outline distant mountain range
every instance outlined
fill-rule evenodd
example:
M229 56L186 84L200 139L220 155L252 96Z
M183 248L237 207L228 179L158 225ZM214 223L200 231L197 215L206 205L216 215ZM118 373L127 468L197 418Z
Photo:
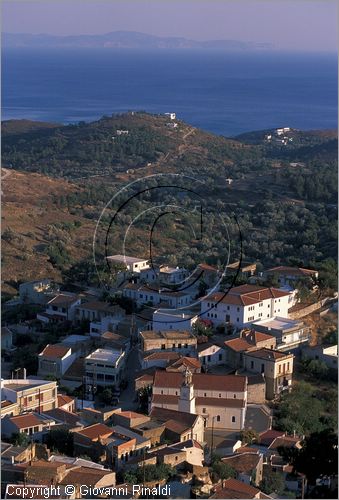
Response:
M18 48L22 47L33 48L49 48L105 48L138 49L210 49L233 50L262 50L273 49L274 45L270 43L260 43L232 40L219 40L197 41L179 37L160 37L137 32L125 31L117 31L99 35L84 35L60 36L44 34L26 34L2 33L2 44L3 48Z

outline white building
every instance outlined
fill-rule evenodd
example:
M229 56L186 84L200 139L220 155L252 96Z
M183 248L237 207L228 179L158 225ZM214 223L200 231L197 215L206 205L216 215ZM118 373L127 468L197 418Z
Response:
M39 367L38 372L39 376L53 376L57 378L61 378L72 364L77 357L77 353L72 353L72 348L67 345L57 344L53 345L49 343L38 356L39 363Z
M198 344L197 347L198 354L198 358L201 363L201 365L205 370L210 367L225 364L227 361L227 354L226 350L222 347L216 344L207 342L207 343Z
M57 398L57 386L55 381L50 381L35 379L23 378L25 379L13 379L1 380L1 396L2 400L9 401L17 405L17 412L21 413L29 411L44 411L58 407Z
M45 304L47 300L47 297L54 293L59 293L59 287L49 279L45 277L45 279L38 280L22 283L19 286L19 290L20 302L24 303Z
M266 288L253 285L242 285L231 289L225 294L221 292L214 293L203 298L201 304L201 317L212 321L214 326L229 324L236 328L241 328L251 325L253 322L276 316L282 316L288 318L288 310L293 304L293 298L290 292L284 291L274 288Z
M159 277L160 281L165 283L172 284L177 284L185 280L185 279L187 275L187 271L186 269L177 267L175 268L167 266L160 266L159 271Z
M176 113L171 112L167 112L166 114L165 112L165 116L168 116L171 120L175 120L176 118Z
M37 314L37 319L45 323L68 321L74 321L76 313L76 309L81 303L81 299L78 295L71 293L66 292L62 292L57 295L48 302L47 303L45 312Z
M122 255L112 255L114 256L109 256L108 255L107 260L113 263L120 264L126 267L126 269L130 272L134 272L138 273L142 270L148 268L149 268L148 259L145 259L134 257Z
M110 386L119 385L123 377L123 372L125 364L125 352L120 350L109 349L98 349L96 350L85 358L85 364L86 380L88 384L103 386Z
M293 350L307 344L310 338L310 328L300 320L295 320L279 317L274 317L253 323L253 327L256 331L268 334L274 336L277 342L276 349L279 350Z
M153 312L152 330L180 330L191 331L193 324L198 320L198 316L190 312L182 313L175 311L168 310L162 309L158 309Z
M140 306L145 304L158 305L163 304L164 307L178 308L179 307L188 307L193 297L191 293L187 293L164 289L158 289L156 288L152 289L149 287L133 283L129 283L122 288L122 295L135 301Z

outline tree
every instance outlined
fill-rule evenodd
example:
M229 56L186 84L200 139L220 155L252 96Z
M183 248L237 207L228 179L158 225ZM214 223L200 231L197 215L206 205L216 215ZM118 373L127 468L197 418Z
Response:
M274 472L268 469L265 473L263 478L259 486L262 491L267 494L275 493L280 494L284 489L285 484L284 482L284 478L282 474L278 472Z
M197 336L207 336L207 337L211 336L213 332L211 327L206 325L203 321L198 320L193 324L192 329L192 333Z
M27 434L25 433L17 433L13 435L13 444L16 446L27 447L29 443L29 439Z
M222 461L219 455L215 454L212 455L211 466L212 476L213 482L216 482L221 479L221 480L225 479L234 478L236 477L236 473L234 469L229 465L223 462Z
M258 443L260 439L259 436L258 432L256 430L249 429L241 431L240 435L242 442L242 444L251 444L255 442Z
M293 467L296 472L304 473L309 481L313 484L320 475L331 476L337 474L338 468L338 439L336 434L330 429L326 429L319 432L313 433L303 441L301 449L289 448L279 448L278 451Z
M278 411L277 427L291 434L295 431L298 435L303 435L318 431L322 429L321 417L323 412L323 404L313 396L315 396L314 391L311 385L305 382L300 382L290 393L282 395Z
M111 404L113 396L113 393L111 388L105 388L100 395L100 399L106 404L108 405Z
M325 362L324 362L320 360L312 360L308 363L307 367L307 371L309 371L313 376L321 378L325 378L328 375L329 369Z
M74 434L65 429L60 428L56 429L51 429L48 434L46 439L46 443L48 448L56 450L61 453L71 456L73 455L73 435Z

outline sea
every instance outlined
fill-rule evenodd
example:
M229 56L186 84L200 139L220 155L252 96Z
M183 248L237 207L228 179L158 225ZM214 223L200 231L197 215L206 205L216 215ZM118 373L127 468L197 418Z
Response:
M232 136L246 132L286 126L301 129L328 129L337 127L337 55L324 53L284 53L276 51L231 52L207 50L156 50L150 51L122 49L15 49L4 48L2 52L2 120L23 119L49 121L67 124L82 121L94 121L105 115L130 111L146 111L152 113L176 112L178 118L196 126L219 135Z

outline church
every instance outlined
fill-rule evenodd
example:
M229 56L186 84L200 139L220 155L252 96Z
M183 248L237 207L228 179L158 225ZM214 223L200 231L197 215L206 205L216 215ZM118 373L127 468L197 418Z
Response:
M215 428L238 431L243 430L245 421L247 402L247 377L235 375L218 375L199 373L192 374L188 369L185 373L161 371L155 372L151 405L151 409L156 407L165 408L200 415L204 418L206 428Z

